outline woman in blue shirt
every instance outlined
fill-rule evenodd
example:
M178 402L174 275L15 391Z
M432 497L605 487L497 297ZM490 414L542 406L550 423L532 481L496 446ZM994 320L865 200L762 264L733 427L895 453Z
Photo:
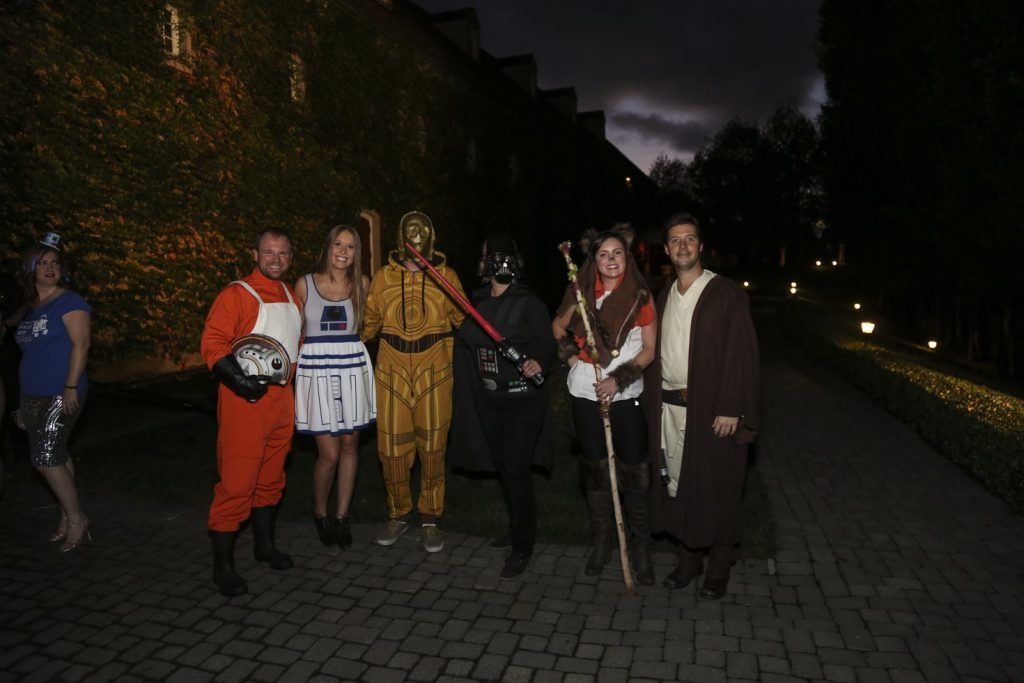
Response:
M89 345L91 309L81 296L66 288L67 280L58 249L59 235L50 232L43 242L29 250L24 257L25 314L16 331L15 339L23 353L19 370L21 389L19 419L29 436L31 461L47 482L58 500L62 513L58 527L48 540L61 543L59 550L66 553L91 539L88 520L80 507L74 480L74 467L67 448L68 436L81 411L88 389L85 369Z

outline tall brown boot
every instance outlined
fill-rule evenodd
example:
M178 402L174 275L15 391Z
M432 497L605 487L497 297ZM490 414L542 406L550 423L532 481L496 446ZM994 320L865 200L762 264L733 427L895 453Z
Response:
M594 546L585 567L585 575L590 576L599 575L611 557L613 545L613 528L612 519L613 511L610 487L610 480L607 459L596 462L582 462L582 471Z
M633 565L638 583L644 585L654 585L654 573L651 552L651 538L649 504L650 472L648 463L642 462L635 464L617 463L622 488L624 513L631 532L631 541L633 549Z
M709 551L707 573L702 587L699 594L701 598L712 600L718 600L726 595L731 569L737 558L738 552L736 547L715 544Z
M685 545L679 544L677 567L663 580L663 585L669 589L676 590L686 588L698 576L703 572L703 552L699 550L690 550Z

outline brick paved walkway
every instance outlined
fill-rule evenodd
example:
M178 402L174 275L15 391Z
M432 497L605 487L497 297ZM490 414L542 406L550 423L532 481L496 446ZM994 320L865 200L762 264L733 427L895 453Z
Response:
M114 499L86 499L97 541L69 555L59 555L44 539L57 514L41 485L9 489L0 503L0 681L307 681L500 680L511 681L662 680L863 681L1024 680L1024 522L886 414L774 337L769 324L763 331L765 425L757 462L769 486L781 536L775 574L764 561L744 561L734 573L730 594L720 603L696 600L694 590L672 593L658 585L625 595L617 568L611 565L599 579L583 576L584 548L542 545L524 581L500 582L501 554L487 549L485 540L450 534L445 551L427 556L410 538L389 549L370 544L374 528L356 525L356 546L340 554L321 549L307 523L283 523L277 535L298 564L294 570L275 573L252 561L250 534L239 543L240 568L252 593L229 602L212 589L203 510L175 510ZM673 558L660 554L655 561L659 581L669 571Z

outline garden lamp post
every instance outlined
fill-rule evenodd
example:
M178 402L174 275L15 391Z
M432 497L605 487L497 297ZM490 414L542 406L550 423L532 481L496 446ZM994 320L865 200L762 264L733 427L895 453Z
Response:
M865 321L861 321L860 325L863 336L865 349L867 345L867 340L869 336L873 333L875 326L875 322Z

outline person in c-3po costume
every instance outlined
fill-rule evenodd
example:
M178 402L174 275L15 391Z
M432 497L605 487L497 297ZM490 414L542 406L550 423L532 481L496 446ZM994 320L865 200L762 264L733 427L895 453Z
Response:
M389 547L408 530L413 504L409 478L418 451L421 465L418 509L421 519L423 548L429 552L441 551L444 543L436 524L444 509L445 473L444 456L452 412L452 379L453 329L458 329L465 316L460 308L404 246L408 240L460 293L463 289L456 273L445 265L445 255L434 250L435 234L431 219L417 210L403 215L398 228L398 248L389 254L388 263L374 274L368 295L362 335L364 342L379 334L380 344L374 369L377 397L378 452L387 490L389 521L375 542Z

